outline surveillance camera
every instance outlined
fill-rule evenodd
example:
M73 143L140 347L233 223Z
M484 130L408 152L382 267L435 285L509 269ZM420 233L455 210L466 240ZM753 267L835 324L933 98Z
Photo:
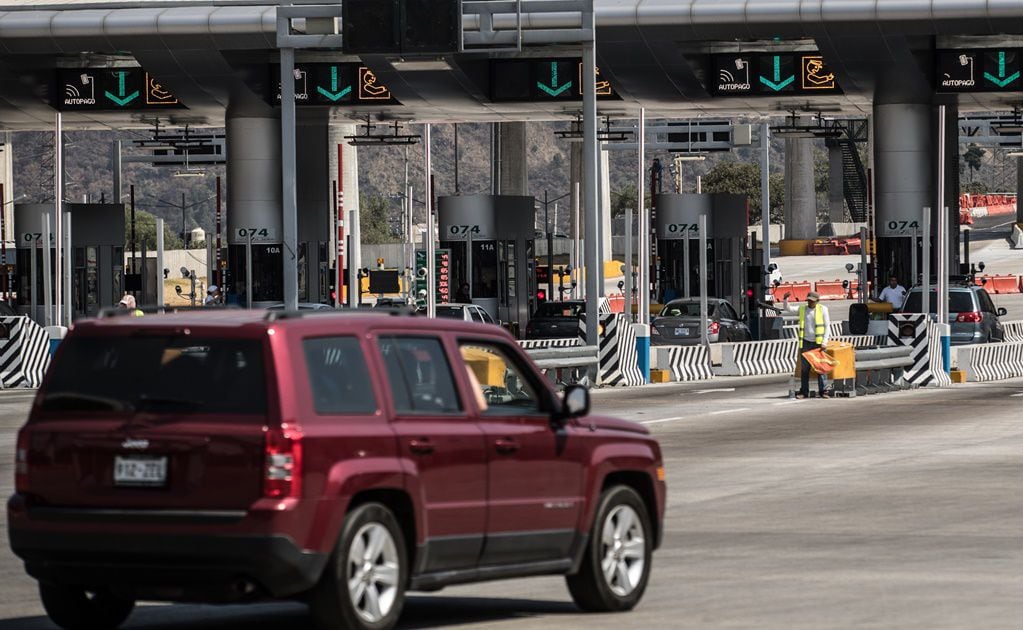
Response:
M774 263L770 263L767 268L768 273L772 273L778 269L778 265Z
M983 272L985 268L985 263L982 261L978 263L978 269Z
M189 278L190 274L188 269L186 268L188 267L181 266L179 270L182 275L183 278Z
M175 285L175 291L177 295L181 295L182 293L182 289L180 285Z
M851 263L846 263L845 267L847 271L848 272L852 273L854 269L854 265Z

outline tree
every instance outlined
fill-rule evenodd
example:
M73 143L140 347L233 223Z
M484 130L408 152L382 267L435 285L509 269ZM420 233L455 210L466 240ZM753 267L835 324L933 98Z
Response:
M761 205L760 165L753 163L747 163L732 161L722 161L717 164L703 177L702 189L706 192L715 192L739 194L747 196L750 206L750 222L755 223L760 221ZM779 209L784 203L784 177L776 174L769 177L770 190L771 220L778 223L784 219Z
M983 158L987 152L983 149L972 143L967 150L962 154L963 161L969 170L969 181L974 182L974 172L979 171L983 163Z
M157 247L156 238L156 216L146 211L136 210L135 232L136 236L135 243L136 248L140 251L144 243L146 251L155 251ZM165 221L164 228L164 250L174 250L183 248L183 244L178 235L173 232ZM126 247L130 247L131 239L131 224L130 209L125 208L125 241Z
M628 183L619 190L611 190L611 217L624 216L626 208L632 208L635 214L637 207L636 203L637 195L637 186L633 183Z
M399 242L393 233L389 222L391 211L388 200L380 196L360 196L360 241L364 244L381 244Z

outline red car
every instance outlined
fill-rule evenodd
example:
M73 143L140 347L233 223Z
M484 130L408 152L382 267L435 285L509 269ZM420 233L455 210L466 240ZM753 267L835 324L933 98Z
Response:
M308 601L318 628L383 629L397 623L407 590L433 591L452 584L543 574L564 574L573 599L585 611L632 609L643 595L661 536L665 497L664 471L658 443L637 423L588 415L589 392L576 387L558 396L508 334L498 327L369 311L294 314L224 311L136 317L117 316L77 324L61 345L16 444L16 491L8 504L10 545L40 586L41 599L52 621L65 628L116 628L129 616L136 600L239 602L291 597Z

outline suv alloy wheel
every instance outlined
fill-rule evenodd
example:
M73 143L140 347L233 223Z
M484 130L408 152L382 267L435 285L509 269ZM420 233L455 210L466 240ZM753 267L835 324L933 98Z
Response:
M339 541L311 598L311 612L318 628L325 630L387 630L395 625L403 608L408 572L408 563L404 537L397 521L389 509L378 503L367 503L354 509L347 514Z
M42 603L47 614L54 623L67 630L104 630L117 628L129 617L135 605L134 601L118 597L106 591L88 591L83 588L40 582L39 588Z
M652 533L647 510L641 497L631 488L624 486L613 486L603 493L579 572L565 578L574 602L583 610L593 612L609 612L629 610L639 602L645 590L651 569Z

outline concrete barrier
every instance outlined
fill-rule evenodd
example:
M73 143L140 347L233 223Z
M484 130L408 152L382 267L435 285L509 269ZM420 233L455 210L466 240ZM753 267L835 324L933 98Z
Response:
M943 387L951 385L951 378L944 370L942 363L940 337L937 331L937 324L931 322L929 317L923 314L890 314L889 319L888 346L906 345L912 348L912 366L906 369L904 377L909 384L915 386ZM912 335L900 336L900 330L907 326L912 326Z
M721 344L722 352L721 366L714 368L714 374L725 376L749 376L756 375L790 373L794 371L799 344L796 339L778 340L729 343Z
M1002 323L1004 333L1004 337L1003 341L1008 342L1023 342L1023 321L1008 321Z
M0 325L7 334L0 341L0 387L5 389L22 387L31 388L39 387L50 361L50 339L45 330L29 318L24 316L0 317Z
M654 359L654 366L658 369L667 370L671 375L671 380L681 382L711 379L714 375L708 350L702 345L695 346L660 346L652 348Z
M956 350L957 360L957 367L965 373L967 382L978 382L999 380L1023 376L1023 342L982 344L958 346Z

